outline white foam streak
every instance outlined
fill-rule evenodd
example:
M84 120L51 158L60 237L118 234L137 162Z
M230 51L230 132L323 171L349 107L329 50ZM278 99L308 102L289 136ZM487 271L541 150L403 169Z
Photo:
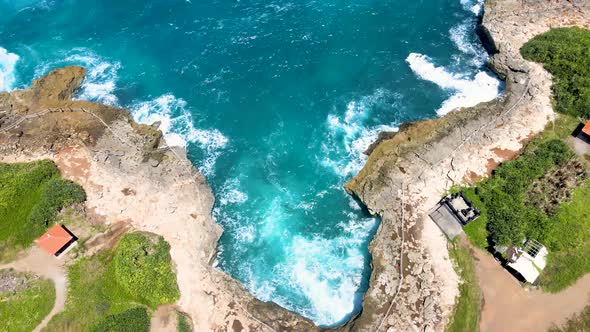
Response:
M466 10L471 11L474 15L479 16L481 15L483 11L483 7L485 0L460 0L461 3L465 9Z
M16 80L15 75L15 68L16 64L19 59L18 55L10 53L4 48L0 47L0 92L5 91L9 91L13 89Z
M59 60L43 64L35 69L35 77L40 77L47 74L50 70L69 65L78 65L87 69L87 74L79 93L75 99L92 101L114 106L118 105L118 99L114 93L116 88L116 84L118 79L118 72L122 67L120 63L115 61L110 61L99 56L89 49L83 48L75 48L67 53Z
M347 223L342 225L342 236L333 239L313 238L308 238L301 236L294 236L288 251L289 255L287 264L292 267L290 278L310 301L313 306L309 311L314 316L313 320L320 325L332 324L342 320L354 310L354 304L353 299L361 284L365 258L359 241L365 241L375 224L375 219L369 218L356 221L353 214Z
M332 140L343 140L337 143L343 144L344 150L346 157L331 158L329 152L335 147L324 145L323 149L327 156L320 163L326 167L332 168L336 174L345 177L356 174L363 166L367 158L364 152L377 138L380 132L387 131L398 131L397 127L389 125L382 125L370 127L365 126L365 122L368 118L372 108L390 95L388 91L381 89L377 89L372 95L366 96L356 101L348 102L346 111L343 117L331 114L327 118L327 123L330 135Z
M483 71L479 72L471 79L461 74L450 73L443 67L436 67L427 56L416 53L411 53L406 60L415 74L421 79L431 81L443 89L448 90L455 91L454 95L445 101L437 111L440 116L444 115L455 109L463 107L471 107L483 102L490 101L497 97L500 92L501 83L498 79Z
M183 99L177 98L171 94L165 94L155 99L135 104L131 109L132 114L137 122L151 125L156 122L160 123L159 128L164 135L166 142L169 146L177 146L186 147L188 142L196 143L204 151L204 159L200 161L200 165L199 170L206 175L211 175L216 161L220 154L222 149L227 145L228 139L220 132L216 129L207 130L195 128L193 122L192 116L186 108L188 104Z

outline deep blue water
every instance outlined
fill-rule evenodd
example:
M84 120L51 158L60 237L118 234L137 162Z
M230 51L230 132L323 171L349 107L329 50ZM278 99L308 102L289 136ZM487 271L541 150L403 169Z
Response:
M500 87L498 81L483 70L486 55L474 31L482 0L301 0L292 2L273 0L107 0L101 1L79 0L48 1L30 0L0 0L0 91L28 86L30 80L68 63L86 66L90 73L78 98L119 105L131 109L136 119L148 123L160 120L170 145L187 145L189 156L207 177L217 199L214 215L225 231L219 245L218 266L244 283L260 299L274 301L323 325L337 324L357 309L370 273L367 246L379 222L368 215L342 188L343 183L358 171L366 158L362 152L383 128L391 130L403 122L437 116L459 106L468 106L495 97Z

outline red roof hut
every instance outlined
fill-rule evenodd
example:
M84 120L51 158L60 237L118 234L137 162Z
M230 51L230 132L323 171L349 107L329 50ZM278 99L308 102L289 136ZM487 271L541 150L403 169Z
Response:
M41 237L35 241L42 249L51 255L58 256L62 253L73 243L78 239L68 230L64 226L56 224L44 233Z
M590 136L590 119L585 125L582 130L583 133L589 136Z

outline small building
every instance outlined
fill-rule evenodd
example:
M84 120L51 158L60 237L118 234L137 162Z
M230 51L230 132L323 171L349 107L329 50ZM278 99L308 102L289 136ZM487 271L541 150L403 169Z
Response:
M58 257L70 247L77 239L66 227L59 224L55 224L55 225L48 229L40 238L35 241L41 248L49 254Z
M511 246L506 250L506 254L508 262L507 265L519 274L529 283L534 284L545 267L548 253L547 248L536 240L527 240L522 248Z
M590 137L590 120L589 121L588 120L582 129L581 132L589 137Z
M429 213L430 217L439 227L449 239L452 239L463 232L462 227L475 220L480 216L480 212L466 199L462 193L457 193L444 197Z

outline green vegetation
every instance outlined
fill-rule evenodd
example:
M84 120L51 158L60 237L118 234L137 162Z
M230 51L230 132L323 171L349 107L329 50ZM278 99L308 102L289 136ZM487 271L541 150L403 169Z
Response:
M47 226L56 221L56 216L61 209L67 206L84 201L86 197L82 187L70 181L62 179L55 164L50 161L44 160L35 162L10 164L0 163L0 261L4 261L13 257L17 251L28 246L47 229Z
M178 332L192 332L192 325L189 319L185 314L178 312L177 313L177 328Z
M460 293L455 306L453 314L446 329L447 332L477 332L479 323L481 303L482 298L475 272L475 268L472 256L468 247L455 241L450 243L449 254L455 265L455 269L461 278L462 282L459 288Z
M142 331L149 328L149 320L143 319L140 310L152 309L161 304L173 303L178 299L179 295L169 253L169 247L162 237L144 233L126 234L120 241L115 249L80 259L70 267L68 274L70 286L65 310L53 318L45 331L102 331L115 322L124 321L136 327L131 331Z
M549 332L577 332L590 331L590 306L588 306L579 314L577 314L570 318L568 320L563 326L559 327L555 326L549 329Z
M28 332L33 330L52 309L55 301L55 289L53 284L50 280L34 278L33 276L4 270L6 271L0 271L0 277L5 281L4 286L0 292L0 330L14 332ZM8 279L23 281L17 284L11 283Z
M161 238L155 239L140 233L133 233L125 236L119 243L113 260L116 278L121 286L126 289L129 294L135 294L142 303L154 308L163 303L174 303L179 296L179 292L176 283L176 278L170 263L171 258L169 252L170 248L167 242Z
M548 264L541 276L541 284L546 290L555 292L563 289L572 284L585 274L590 272L590 204L590 181L588 181L575 190L571 201L561 205L556 213L552 218L553 227L545 241L550 253L548 259Z
M586 119L590 119L590 30L575 28L556 28L534 38L525 44L521 49L523 57L530 60L543 63L545 68L554 75L554 83L552 87L555 103L556 112L582 117Z
M501 164L495 171L492 177L478 184L474 189L467 191L467 195L480 210L484 219L467 231L468 235L472 236L475 244L481 247L484 243L483 224L487 223L487 231L494 243L503 245L514 244L519 245L524 239L531 238L544 242L550 229L551 225L549 218L533 205L528 204L528 190L532 182L540 178L550 170L564 164L574 156L572 152L562 140L550 139L539 144L531 144L519 158Z
M149 332L150 322L147 310L142 307L136 307L117 314L108 316L92 329L92 332L127 332L131 331L136 332Z

